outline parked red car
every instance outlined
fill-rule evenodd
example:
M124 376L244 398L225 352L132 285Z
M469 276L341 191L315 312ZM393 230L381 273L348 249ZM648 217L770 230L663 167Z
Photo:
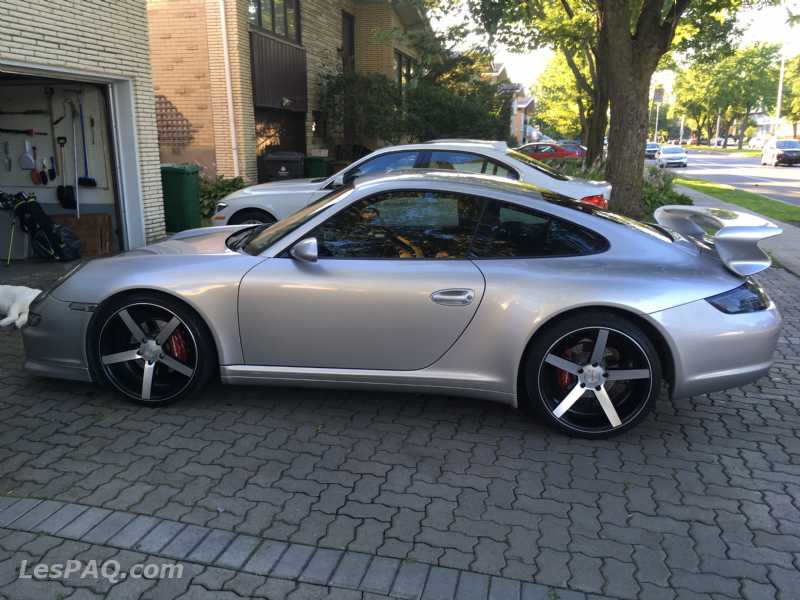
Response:
M523 145L517 150L537 160L560 160L579 159L585 157L585 148L578 144L573 143L565 144L560 144L548 142L537 142Z

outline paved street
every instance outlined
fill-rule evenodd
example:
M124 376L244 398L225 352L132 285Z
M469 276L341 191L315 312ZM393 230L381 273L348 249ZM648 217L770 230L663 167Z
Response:
M689 150L689 168L674 169L675 174L727 184L749 192L758 193L774 199L800 205L800 167L782 167L761 166L759 157L742 157L721 152ZM646 161L651 164L655 161Z
M362 598L631 599L796 599L800 578L800 278L774 268L761 278L787 318L772 375L746 388L672 402L663 397L654 416L626 435L604 443L574 440L553 433L508 407L464 399L392 394L211 386L199 399L160 409L137 407L96 386L31 378L20 371L22 349L18 332L2 330L0 340L0 597L11 599L170 598ZM181 579L153 579L37 581L17 579L19 564L112 558L126 566L139 562L179 562L185 566Z

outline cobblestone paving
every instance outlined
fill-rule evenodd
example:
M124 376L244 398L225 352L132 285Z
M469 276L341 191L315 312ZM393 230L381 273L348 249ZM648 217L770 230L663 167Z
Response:
M14 598L283 598L415 598L397 586L404 581L423 598L540 598L568 600L606 598L797 599L800 595L800 452L800 278L775 268L761 278L785 315L786 325L771 376L745 388L672 402L662 398L654 415L633 431L610 441L590 442L560 437L508 407L464 399L392 394L211 386L200 398L162 409L136 407L95 386L32 378L20 371L22 348L17 332L0 331L0 497L0 567L0 597ZM18 563L114 557L122 563L181 559L186 571L181 580L78 581L40 582L17 579ZM258 555L283 551L274 566L254 568ZM130 529L152 525L138 540Z

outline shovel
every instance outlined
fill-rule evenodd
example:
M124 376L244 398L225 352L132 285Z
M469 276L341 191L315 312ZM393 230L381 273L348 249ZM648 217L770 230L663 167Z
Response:
M64 153L64 148L67 142L67 137L62 136L57 138L57 142L59 146L60 159L61 165L61 183L57 188L56 193L58 201L63 208L72 210L76 208L75 188L71 185L65 185L65 175L66 165Z
M31 169L30 177L32 181L35 185L41 184L41 179L40 174L38 170L37 163L37 150L36 146L33 146L33 165Z
M95 179L89 176L85 128L82 100L79 95L78 101L80 118L81 131L83 148L84 176L78 179L78 185L84 187L97 187L97 183Z
M31 152L31 147L30 142L26 140L25 144L25 148L24 152L20 155L18 160L21 170L30 170L35 169L36 163L33 155Z

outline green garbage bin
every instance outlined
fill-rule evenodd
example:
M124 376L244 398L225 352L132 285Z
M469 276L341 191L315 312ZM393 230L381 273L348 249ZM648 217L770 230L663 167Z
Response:
M167 231L172 233L194 228L201 227L200 191L199 166L191 164L161 164L161 170L163 197L164 201L165 221Z
M311 178L324 177L328 177L328 165L329 159L325 157L311 156L307 156L305 159L305 176Z

